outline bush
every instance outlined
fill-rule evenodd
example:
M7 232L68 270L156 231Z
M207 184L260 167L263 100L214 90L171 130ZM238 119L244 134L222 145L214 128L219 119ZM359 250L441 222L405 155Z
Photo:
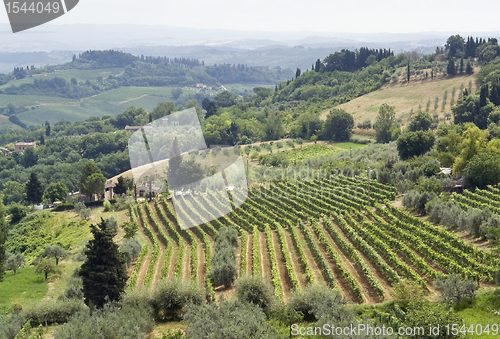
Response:
M62 211L71 210L75 208L75 205L68 203L63 203L59 205L53 210L56 211Z
M42 300L26 307L22 310L22 314L26 320L32 320L32 324L36 326L40 324L45 325L66 323L70 318L73 315L84 310L85 308L84 304L80 301L68 299L69 300Z
M158 321L177 319L183 316L183 308L189 304L201 305L205 300L205 292L194 281L182 281L178 278L173 280L163 280L155 286L149 297L149 303L152 308L154 318Z
M131 266L131 262L137 258L141 250L141 246L137 239L133 238L125 238L120 246L120 251L125 257L127 267Z
M235 292L236 296L240 301L253 304L265 310L269 310L275 301L274 290L269 281L264 280L261 276L249 276L247 277L240 277L236 283L236 290Z
M98 333L98 338L107 339L121 338L132 339L141 339L146 337L146 334L153 330L154 323L151 316L151 309L147 304L143 303L131 306L127 305L109 304L108 302L102 309L94 310L91 315L87 310L78 312L64 325L56 330L54 334L54 339L95 339Z
M304 316L304 321L310 321L319 320L321 317L326 316L339 309L343 309L344 301L339 292L322 285L315 284L307 286L304 290L294 291L289 301L289 307L297 312L301 312Z
M405 207L412 210L421 215L425 215L426 211L424 206L430 201L438 196L433 192L426 192L412 191L404 196L402 202Z
M460 276L456 274L452 274L445 277L439 278L434 281L434 285L437 290L441 291L443 300L446 301L452 301L455 305L459 305L463 301L468 302L472 302L476 295L476 291L478 287L475 282L471 279L462 280Z
M103 208L104 206L103 212L108 212L112 210L112 206L109 200L107 199L105 199L103 203Z
M76 268L71 277L68 280L65 291L64 292L60 297L59 295L59 300L70 299L74 299L83 301L84 296L83 293L83 286L82 279L79 275L79 268Z
M218 286L223 285L227 288L233 283L237 276L237 273L235 259L235 248L237 245L238 233L233 227L224 227L219 230L219 234L215 240L214 253L211 262L210 278L213 286Z
M10 223L13 224L17 223L27 216L28 212L28 208L18 203L14 203L16 204L11 204L8 209L8 214L11 214L11 218Z
M262 310L255 305L244 303L240 301L231 302L229 301L223 301L218 305L214 303L201 306L190 306L184 318L188 325L186 331L187 337L193 339L201 339L205 338L220 339L227 339L225 338L238 339L256 338L263 339L273 339L279 337L277 331L266 322L266 316Z
M406 279L402 279L394 285L390 292L391 296L393 296L396 301L401 304L401 306L405 308L410 302L419 300L425 295L424 290L422 286L418 283L414 281Z

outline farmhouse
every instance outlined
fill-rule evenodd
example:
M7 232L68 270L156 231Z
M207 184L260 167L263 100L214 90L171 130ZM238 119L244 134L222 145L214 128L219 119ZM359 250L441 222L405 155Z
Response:
M10 154L10 150L6 148L0 147L0 151L2 155L3 153L3 156L8 156Z
M17 152L21 152L22 154L26 148L31 147L37 148L38 147L36 143L32 142L15 142L15 145L14 150Z

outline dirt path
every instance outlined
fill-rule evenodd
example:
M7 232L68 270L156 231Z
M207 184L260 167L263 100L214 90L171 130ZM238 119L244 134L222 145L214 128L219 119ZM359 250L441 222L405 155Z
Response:
M350 273L357 281L361 288L362 295L364 299L366 304L374 304L382 301L381 299L371 287L365 276L341 250L332 238L328 232L323 226L323 223L320 224L327 239L341 259L343 267L347 269ZM348 241L347 239L344 240Z
M183 280L189 280L191 277L191 250L191 246L188 246L186 241L184 241L185 248L184 249L184 255L182 268L182 272L181 276Z
M285 242L290 256L291 263L300 287L304 287L307 286L307 281L304 270L302 268L300 263L299 262L299 258L297 253L293 244L293 241L290 234L288 229L283 229L285 238Z
M334 226L338 233L349 243L356 249L358 253L366 264L373 274L375 278L381 286L384 292L384 300L389 300L393 297L390 295L391 285L389 282L376 266L374 266L368 258L354 246L334 221Z
M246 270L245 275L252 275L252 260L253 262L252 252L253 238L252 234L248 234L247 237L247 242L246 247L247 245L246 256Z
M135 100L140 99L148 95L146 94L144 94L140 96L135 98L128 99L124 101L120 102L117 103L120 104L121 104L129 102Z
M279 276L281 283L282 291L284 300L288 299L292 287L289 279L288 278L285 266L285 262L279 242L277 231L272 231L272 240L276 255L277 267Z
M241 264L241 248L242 250L241 238L238 238L237 243L237 247L235 250L235 257L236 269L238 273L238 277L241 276L240 268ZM247 245L245 244L244 244L245 246Z
M263 278L271 280L272 279L271 272L269 253L268 254L266 235L264 232L259 232L259 247L261 259L261 275Z
M295 232L297 233L299 242L302 246L306 260L312 272L316 282L325 281L321 270L314 259L314 257L308 246L306 241L305 240L301 230L297 227L296 226Z

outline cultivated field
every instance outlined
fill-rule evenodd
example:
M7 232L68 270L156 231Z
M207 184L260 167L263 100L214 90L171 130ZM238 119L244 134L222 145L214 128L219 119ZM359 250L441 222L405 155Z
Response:
M181 230L171 201L164 198L130 207L131 218L138 221L140 231L149 239L131 275L129 289L150 283L154 284L162 278L180 277L185 280L191 279L219 293L231 293L211 284L206 275L209 271L214 239L222 226L227 225L235 227L240 234L236 257L238 275L259 275L272 282L276 296L286 300L293 289L303 289L308 283L321 282L339 290L349 303L363 303L372 304L391 299L389 292L392 285L405 278L418 282L432 294L438 293L432 288L432 280L441 274L456 273L473 278L484 285L491 284L498 265L494 257L464 242L458 237L394 207L390 203L397 193L393 187L357 178L339 177L333 180L309 181L274 185L252 189L245 203L241 192L234 191L230 202L224 200L219 193L203 193L177 198L183 216L200 221L201 216L210 217L209 210L226 208L225 204L244 203L226 216L187 230ZM489 192L499 197L500 192ZM215 205L210 205L209 201L216 201Z

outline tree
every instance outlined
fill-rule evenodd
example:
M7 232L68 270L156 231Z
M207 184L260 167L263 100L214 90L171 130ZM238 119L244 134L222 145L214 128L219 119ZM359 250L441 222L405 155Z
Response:
M44 193L43 196L43 200L48 200L52 203L56 201L65 201L69 191L67 187L63 182L59 181L59 182L52 183L46 188Z
M414 156L418 156L423 154L427 152L431 149L434 144L435 139L433 133L430 131L420 131L422 130L414 132L410 131L406 131L400 135L397 141L397 147L400 158L404 160L408 159Z
M408 127L408 131L416 132L417 131L425 131L429 129L432 123L432 119L429 113L423 111L419 111L417 115L412 119Z
M7 269L11 270L16 274L18 269L24 265L25 261L25 260L24 256L20 253L15 254L9 253L7 253L7 258L6 262L7 266Z
M472 122L481 129L486 129L488 122L488 117L495 108L493 104L489 100L485 95L483 98L479 95L468 95L463 97L462 97L452 109L455 124L459 124L468 122ZM481 107L481 98L483 100L483 104Z
M49 122L46 122L46 125L45 134L48 138L49 137L51 133L51 129L50 124Z
M10 204L23 202L26 200L26 196L25 185L22 184L16 181L8 181L2 185L4 188L2 192L3 199L4 205L10 205Z
M84 296L86 305L102 308L106 301L115 301L119 299L125 288L127 277L125 269L125 259L119 250L118 245L114 243L112 230L108 227L107 222L101 218L101 222L97 225L91 225L91 232L94 237L87 245L85 250L86 260L82 265L79 273L82 278Z
M242 277L237 281L236 288L236 296L240 301L253 304L265 310L269 309L275 301L272 287L270 283L259 276L249 276L247 277Z
M213 115L216 115L217 111L217 107L214 101L210 101L210 99L206 106L205 111L206 109L206 113L205 118L207 118Z
M43 193L42 186L40 182L36 173L35 172L31 172L30 178L27 184L26 185L26 197L28 202L32 204L37 204L42 202L43 197Z
M38 160L38 155L35 150L34 147L27 147L24 151L21 160L21 165L26 168L32 167L33 166L37 164Z
M500 183L500 154L485 149L472 157L463 170L463 174L475 185L484 188L488 185L494 185Z
M453 57L451 57L448 62L447 69L448 76L449 75L456 75L456 72L455 61Z
M424 295L424 290L422 286L415 281L410 280L406 279L402 279L394 285L390 292L391 296L393 296L397 302L402 304L403 308L407 306L409 302L413 301L417 301L421 299Z
M484 148L486 147L488 131L483 131L473 124L466 124L464 127L463 138L460 142L457 148L461 150L459 155L455 159L453 166L453 174L460 174L464 169L469 161Z
M58 274L59 270L56 266L53 261L52 261L47 258L42 258L36 266L35 271L36 274L44 274L46 280L48 279L48 275L51 274Z
M296 78L297 78L301 75L301 71L300 68L297 68L296 73Z
M3 281L4 271L5 273L5 267L4 265L6 256L5 243L7 239L7 235L8 231L7 224L5 220L5 207L1 198L0 196L0 282Z
M60 259L62 259L68 256L68 252L64 249L62 248L58 245L47 245L44 250L44 255L49 258L53 257L55 260L57 266L58 264Z
M157 104L154 108L151 113L152 120L155 120L161 118L170 114L176 111L175 103L171 101L164 101L166 102L161 102Z
M460 74L463 74L464 68L464 62L463 58L464 57L460 58L460 66L459 70Z
M89 161L83 168L81 174L80 180L78 184L79 189L81 193L86 195L91 198L93 194L101 194L104 190L106 178L102 174L93 161Z
M128 177L127 177L122 176L118 177L117 182L113 190L115 194L126 194L128 190L129 190L133 189L133 185L134 183L133 179Z
M235 248L237 245L237 233L235 229L231 227L222 227L215 241L214 252L211 262L210 278L214 287L223 285L227 288L234 282L237 276L237 273L235 261Z
M465 42L464 38L457 34L458 35L453 35L448 38L446 43L445 48L448 52L448 55L450 59L455 57L457 56L461 56L462 50L463 52Z
M468 75L472 75L474 72L471 61L469 60L468 59L466 66L466 72Z
M475 297L476 291L478 287L475 282L471 279L462 280L460 276L456 274L452 274L445 277L436 279L434 282L436 289L442 292L442 298L446 301L452 301L456 304L460 304L462 300L472 301Z
M174 99L177 99L182 95L182 91L183 92L181 88L174 88L172 91L172 97L173 95Z
M410 63L408 60L407 69L407 81L409 84L410 80L410 74L411 76L410 69Z
M337 141L349 140L354 126L354 120L352 114L348 113L341 109L333 109L327 117L324 127L324 131L323 136L325 139Z
M167 176L168 184L170 188L174 188L180 186L178 182L178 177L181 164L183 160L181 154L181 150L177 136L176 138L175 136L171 146L170 152L167 172Z
M390 106L384 102L379 109L379 111L375 121L374 128L376 132L376 141L379 143L386 143L391 141L392 137L391 128L395 122L395 115L394 106Z

